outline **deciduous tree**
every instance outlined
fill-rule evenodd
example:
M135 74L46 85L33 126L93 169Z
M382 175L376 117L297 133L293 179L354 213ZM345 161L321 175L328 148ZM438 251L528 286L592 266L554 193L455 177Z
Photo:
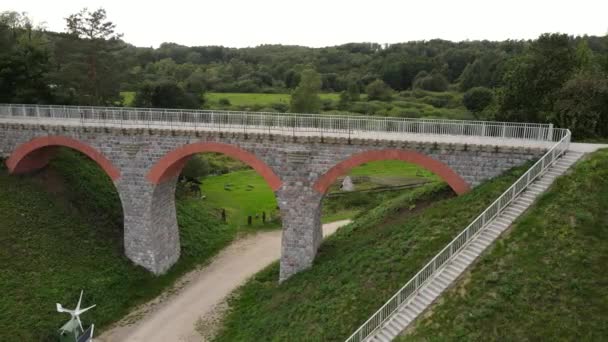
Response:
M298 86L293 93L291 99L290 108L291 112L302 113L319 113L321 106L321 101L319 95L318 95L321 89L321 76L314 70L309 68L304 70L301 74L301 80Z

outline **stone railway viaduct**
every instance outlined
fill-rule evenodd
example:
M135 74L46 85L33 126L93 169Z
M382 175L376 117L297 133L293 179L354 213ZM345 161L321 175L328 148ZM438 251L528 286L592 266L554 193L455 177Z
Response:
M13 174L29 173L45 166L59 147L67 147L79 151L98 163L113 181L121 199L124 216L124 247L127 258L156 274L164 274L180 257L180 245L175 206L175 191L177 178L186 162L192 155L203 152L215 152L222 153L248 164L263 176L275 193L280 210L283 227L280 273L281 281L311 266L322 238L320 214L322 198L332 182L355 166L371 161L393 159L417 164L438 175L458 194L464 193L481 182L543 154L547 148L539 145L530 147L502 144L495 139L482 143L469 143L466 139L453 142L440 139L421 142L414 139L372 138L306 134L287 135L273 132L246 132L235 130L216 130L171 128L160 125L150 127L68 124L58 120L23 120L3 119L0 112L0 158L5 158L9 172Z

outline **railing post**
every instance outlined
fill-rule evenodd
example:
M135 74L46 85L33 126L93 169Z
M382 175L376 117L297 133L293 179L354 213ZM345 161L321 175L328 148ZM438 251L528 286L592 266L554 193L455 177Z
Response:
M547 140L552 141L553 139L553 124L551 124L553 123L549 124L549 129L548 133Z
M506 123L503 123L502 128L502 138L505 138L506 134Z

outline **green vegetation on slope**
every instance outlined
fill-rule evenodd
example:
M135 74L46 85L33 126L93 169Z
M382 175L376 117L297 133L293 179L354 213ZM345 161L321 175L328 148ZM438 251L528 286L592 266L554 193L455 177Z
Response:
M446 341L480 341L501 340L524 341L534 340L555 341L604 341L608 335L608 275L605 268L608 263L608 150L601 150L575 166L573 172L558 179L549 191L543 195L535 206L516 222L510 233L495 246L472 270L468 279L447 294L439 305L433 308L432 315L418 323L412 335L402 337L403 341L437 340Z
M160 277L153 276L142 268L134 266L124 255L122 249L122 219L118 226L115 218L121 216L116 212L120 205L113 202L116 198L111 181L93 162L73 152L63 151L53 160L50 169L33 176L8 176L5 169L0 169L0 259L0 294L0 341L54 341L56 330L70 317L56 313L54 305L59 302L69 307L73 306L81 289L85 291L84 305L95 303L99 305L82 317L86 322L96 322L96 328L101 328L125 315L136 305L155 297L169 286L183 273L204 262L232 240L235 232L231 227L222 224L197 200L184 200L177 203L181 243L181 258L168 274Z
M217 338L218 341L253 341L257 340L296 341L343 340L374 312L408 280L434 255L517 178L525 170L526 166L481 185L469 193L453 199L436 201L451 193L444 185L434 184L408 192L381 205L359 217L354 223L342 228L322 244L313 267L309 270L296 275L281 285L277 285L278 265L274 264L251 279L238 291L230 302L231 309Z

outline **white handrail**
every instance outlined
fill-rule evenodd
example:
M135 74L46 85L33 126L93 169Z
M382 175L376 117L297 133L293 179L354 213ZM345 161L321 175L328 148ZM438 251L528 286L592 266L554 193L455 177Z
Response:
M192 128L213 128L236 129L244 131L255 130L290 132L336 133L354 135L359 132L373 132L486 137L501 139L521 139L537 141L556 141L556 133L560 132L550 124L499 122L473 120L469 121L463 120L428 119L369 116L309 114L257 112L197 110L146 108L100 107L41 105L11 104L0 104L0 117L12 118L79 121L83 124L97 123L105 125L117 124L121 127L132 125L183 127Z
M523 191L567 150L569 146L571 135L570 131L566 129L566 134L547 152L515 182L458 235L449 243L377 311L348 338L346 342L362 342L371 335L402 305L410 300L417 290L427 282L435 273L439 269L449 261L477 234L498 215Z

